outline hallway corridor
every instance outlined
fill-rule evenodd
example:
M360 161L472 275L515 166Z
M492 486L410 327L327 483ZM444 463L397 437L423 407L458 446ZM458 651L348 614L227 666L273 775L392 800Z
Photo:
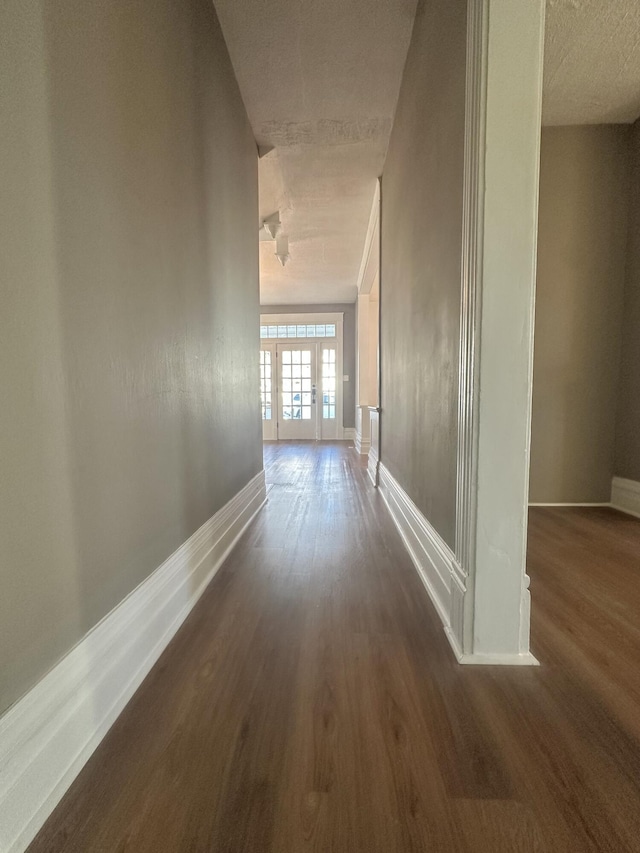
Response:
M81 773L30 849L31 853L299 853L443 853L455 851L498 853L640 851L640 751L637 719L616 715L588 678L567 659L554 666L554 635L542 637L544 617L536 619L533 650L547 655L540 668L478 668L457 666L434 610L381 499L368 480L365 465L346 443L265 445L268 501L116 724ZM540 595L541 607L558 606L551 591ZM628 525L627 537L638 536L639 525ZM539 591L533 572L534 608Z

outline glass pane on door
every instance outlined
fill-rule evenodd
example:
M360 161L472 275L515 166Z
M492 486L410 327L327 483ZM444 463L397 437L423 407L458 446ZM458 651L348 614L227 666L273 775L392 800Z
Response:
M272 368L271 359L272 353L269 351L260 350L260 385L262 418L264 420L271 420L272 416Z
M322 415L323 419L335 419L336 415L336 350L332 348L326 348L322 350Z
M292 350L282 351L282 415L285 420L311 420L312 416L311 387L311 352L307 350Z
M288 344L278 344L279 397L278 438L316 439L317 435L317 410L315 390L316 376L316 344L304 344L292 342Z

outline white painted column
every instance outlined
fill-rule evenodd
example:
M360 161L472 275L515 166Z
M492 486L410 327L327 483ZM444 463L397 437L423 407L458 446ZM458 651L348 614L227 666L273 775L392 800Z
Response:
M380 186L376 183L370 218L358 280L357 317L357 389L356 433L355 446L358 453L368 454L371 444L370 407L378 407L379 296L379 238Z
M360 454L367 454L370 446L369 406L370 402L370 373L369 360L371 331L370 326L370 314L369 293L358 295L357 302L357 369L356 428L355 449Z
M538 188L544 19L544 0L469 0L466 146L465 155L465 209L463 259L462 334L460 366L460 420L458 486L458 518L450 638L462 662L536 663L529 652L530 603L526 557Z
M369 405L378 407L379 403L379 341L380 333L379 312L380 308L379 299L379 273L376 273L371 290L369 294L369 348L368 352L369 386Z
M357 302L357 401L359 406L366 406L371 404L371 371L369 362L371 345L370 300L369 293L358 295Z

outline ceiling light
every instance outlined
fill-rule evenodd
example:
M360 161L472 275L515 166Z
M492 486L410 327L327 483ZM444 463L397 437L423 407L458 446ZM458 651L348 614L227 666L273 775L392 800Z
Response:
M290 258L288 243L288 238L285 234L277 237L276 242L276 249L275 254L282 266L284 267Z

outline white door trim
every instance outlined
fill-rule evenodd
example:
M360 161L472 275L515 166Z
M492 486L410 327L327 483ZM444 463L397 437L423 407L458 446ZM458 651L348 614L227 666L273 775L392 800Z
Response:
M321 441L323 437L342 440L347 436L343 424L344 394L344 314L340 312L312 313L280 314L260 313L260 325L336 324L336 338L260 338L261 349L270 344L274 345L297 342L304 344L318 344L318 370L319 408L321 404L321 350L323 346L328 347L334 345L336 349L336 413L335 434L328 436L323 436L322 420L322 412L320 408L318 417L319 421L317 436ZM274 387L273 393L277 399L280 390ZM274 433L274 440L278 440L277 426ZM277 417L273 423L277 423ZM278 372L276 368L276 377Z

